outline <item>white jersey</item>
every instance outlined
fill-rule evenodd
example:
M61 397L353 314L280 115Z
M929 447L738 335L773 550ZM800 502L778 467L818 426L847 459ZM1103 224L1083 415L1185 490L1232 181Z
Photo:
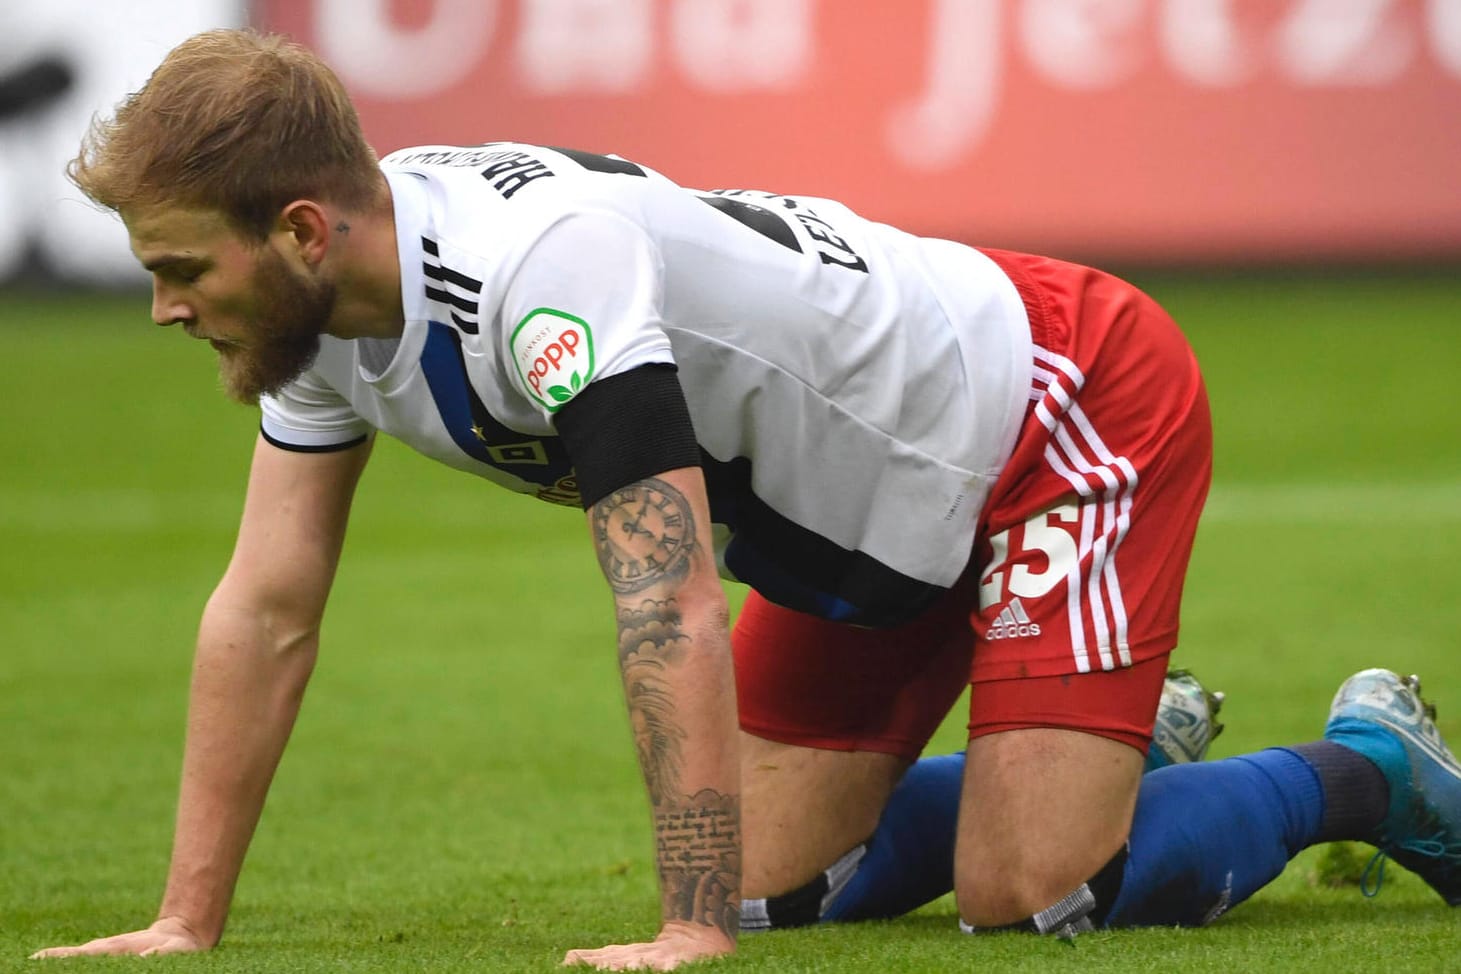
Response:
M1030 388L1032 349L1027 316L1016 288L987 257L970 247L914 236L862 218L835 201L743 191L693 192L622 158L511 143L404 148L381 161L394 198L406 326L398 344L327 337L308 373L262 403L264 435L285 449L336 449L378 429L445 463L553 502L579 503L573 467L555 431L555 413L591 383L652 363L676 366L706 474L723 572L794 608L860 623L884 624L906 616L956 580L970 557L978 515L1014 445Z

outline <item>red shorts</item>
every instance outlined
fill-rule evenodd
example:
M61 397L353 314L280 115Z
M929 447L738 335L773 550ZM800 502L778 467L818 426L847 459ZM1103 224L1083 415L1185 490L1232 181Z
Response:
M1030 403L1016 446L981 515L973 557L962 581L917 620L889 630L858 629L786 610L752 592L741 612L733 637L742 728L781 742L828 749L881 751L915 759L965 686L972 684L970 737L1033 725L1083 730L1147 748L1168 656L1177 641L1180 597L1195 530L1211 475L1212 438L1207 398L1194 356L1176 325L1154 301L1118 278L1058 260L986 250L1014 282L1027 308L1035 351Z

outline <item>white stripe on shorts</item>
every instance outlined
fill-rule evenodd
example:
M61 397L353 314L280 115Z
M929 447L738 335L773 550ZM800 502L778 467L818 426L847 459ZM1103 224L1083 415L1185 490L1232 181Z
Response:
M1139 479L1128 458L1113 455L1074 398L1084 384L1084 376L1071 361L1037 346L1033 352L1036 361L1030 398L1037 402L1035 413L1052 435L1044 456L1051 469L1068 482L1080 498L1078 562L1067 579L1068 614L1074 660L1079 672L1089 672L1094 662L1086 640L1087 604L1099 665L1104 670L1131 665L1127 616L1116 566L1116 554L1129 529L1133 492ZM1089 555L1091 568L1084 587L1077 584L1079 569ZM1099 482L1100 488L1093 486L1092 477Z

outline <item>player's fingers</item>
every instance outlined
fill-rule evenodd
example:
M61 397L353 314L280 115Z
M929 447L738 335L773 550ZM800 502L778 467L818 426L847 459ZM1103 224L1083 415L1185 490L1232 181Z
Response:
M114 937L94 940L80 945L54 947L41 950L31 955L31 959L42 959L78 956L128 953L127 948L117 943L121 938Z
M61 946L43 949L32 954L30 959L43 959L90 955L109 952L103 947L104 941L95 940L79 945Z
M564 966L588 966L601 970L623 970L630 969L623 961L622 951L633 949L631 945L610 945L603 948L593 949L576 949L568 952L563 962Z
M141 931L104 938L99 938L80 945L48 948L38 951L31 955L31 959L44 959L82 956L168 953L197 949L187 938L173 937L161 937L149 931Z
M565 955L560 966L578 966L590 963L588 956L592 951L581 949L570 949Z
M568 951L563 960L562 966L588 966L600 969L615 969L603 967L603 963L609 952L621 947L621 945L612 945L608 947L596 949L576 949Z
M654 970L667 971L700 956L659 942L612 946L596 949L579 949L568 951L563 962L563 966L586 965L601 970Z

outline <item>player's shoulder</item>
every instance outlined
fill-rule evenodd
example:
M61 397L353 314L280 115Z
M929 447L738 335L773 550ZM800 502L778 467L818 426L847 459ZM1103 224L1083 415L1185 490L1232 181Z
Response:
M649 168L616 155L514 142L492 142L474 146L424 145L396 150L381 159L381 167L388 172L410 172L422 177L490 193L503 202L518 206L555 200L592 199L596 197L619 196L637 184L661 186L670 182Z
M511 142L495 142L472 146L424 145L397 150L381 159L381 168L389 175L409 176L419 188L420 198L429 201L430 221L441 233L464 242L479 236L524 243L571 217L586 214L618 214L633 219L644 211L639 194L654 185L656 191L674 186L660 175L624 158L572 149Z

